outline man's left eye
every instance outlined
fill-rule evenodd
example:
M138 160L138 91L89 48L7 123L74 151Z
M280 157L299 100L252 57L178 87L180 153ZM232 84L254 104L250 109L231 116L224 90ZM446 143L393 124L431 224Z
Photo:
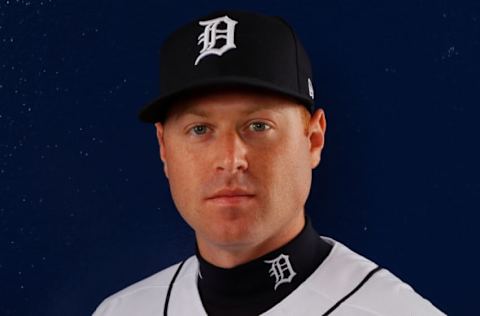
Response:
M267 124L263 122L254 122L249 125L249 128L254 131L264 131L270 129L271 127Z

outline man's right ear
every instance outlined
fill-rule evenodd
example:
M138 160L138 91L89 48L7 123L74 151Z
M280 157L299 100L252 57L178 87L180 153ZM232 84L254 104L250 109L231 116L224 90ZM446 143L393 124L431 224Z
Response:
M164 126L161 122L156 122L155 124L156 130L156 134L159 146L159 148L160 158L163 163L165 176L168 178L168 168L166 160L165 146L164 137Z

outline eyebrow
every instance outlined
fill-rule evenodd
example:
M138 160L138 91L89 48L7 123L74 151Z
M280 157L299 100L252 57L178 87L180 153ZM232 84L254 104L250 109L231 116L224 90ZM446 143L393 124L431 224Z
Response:
M189 114L204 117L208 117L208 113L205 111L201 109L193 108L190 107L184 110L179 112L177 116Z
M189 114L204 117L208 117L208 113L202 109L190 107L178 113L177 116ZM242 113L247 115L263 110L270 110L275 112L279 112L279 110L269 106L264 105L260 105L250 110L246 110L242 111Z

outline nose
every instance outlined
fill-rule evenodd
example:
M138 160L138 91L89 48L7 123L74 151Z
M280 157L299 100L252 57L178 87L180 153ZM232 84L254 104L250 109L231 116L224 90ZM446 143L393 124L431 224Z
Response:
M235 173L242 170L244 171L248 169L247 154L247 147L245 143L242 139L237 133L233 132L229 132L219 137L219 141L213 150L216 152L215 167L216 170L223 171L230 173Z

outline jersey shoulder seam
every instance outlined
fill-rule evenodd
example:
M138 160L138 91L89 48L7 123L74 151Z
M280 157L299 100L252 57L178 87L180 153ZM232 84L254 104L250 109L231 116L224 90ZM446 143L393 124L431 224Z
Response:
M156 288L161 288L167 290L169 285L170 280L174 273L176 269L180 264L179 262L164 269L139 281L115 293L108 297L104 301L105 303L130 296L135 294L141 291ZM181 273L178 277L177 281L179 281L186 277L191 276L192 272L183 271L187 273ZM156 279L160 277L160 275L165 275L166 279L159 283ZM192 257L185 259L185 262L189 261Z

